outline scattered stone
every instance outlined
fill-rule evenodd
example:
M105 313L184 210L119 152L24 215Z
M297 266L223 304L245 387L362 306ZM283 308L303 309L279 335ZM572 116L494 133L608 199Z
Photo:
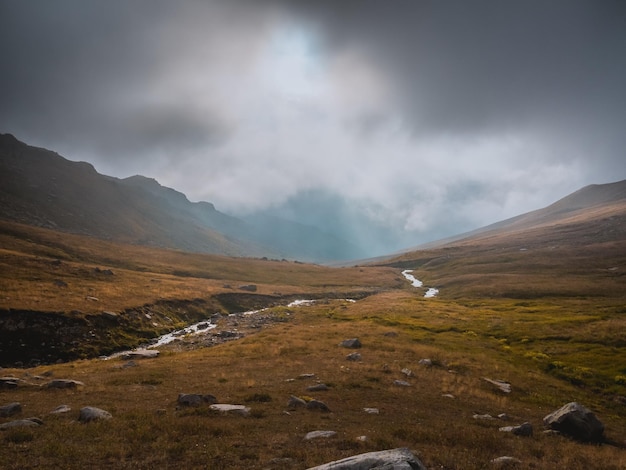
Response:
M528 437L533 435L533 428L531 424L526 422L518 426L512 426L500 427L498 431L505 432L509 432L515 435L520 436Z
M242 405L224 404L211 404L210 409L224 413L239 414L237 415L248 416L250 412L250 408L246 406Z
M14 415L17 414L22 411L22 407L20 403L16 402L14 402L7 405L1 406L0 409L0 417L9 417Z
M409 369L407 368L403 368L401 371L401 373L408 377L412 377L414 376L413 372Z
M511 418L505 413L502 413L497 416L499 420L507 421Z
M87 296L86 295L85 300L96 302L100 301L99 300L98 298L91 296Z
M421 365L428 367L431 367L433 364L432 360L428 358L422 358L424 359L420 359L418 363Z
M363 411L368 414L379 414L379 409L377 408L363 408Z
M122 360L141 359L147 359L154 358L158 357L160 353L158 350L150 349L135 349L137 350L128 351L121 354L120 356Z
M0 377L0 389L10 389L17 388L19 383L21 379L14 377Z
M399 386L406 387L410 387L411 385L410 383L405 381L399 380L394 380L394 385Z
M447 393L449 394L442 394L442 397L453 399L455 399L455 396L451 394Z
M366 435L356 436L356 440L360 442L366 442L368 441L368 437Z
M318 400L313 399L315 400L311 400L306 403L306 408L309 410L313 410L325 412L330 412L330 411L329 407L323 402Z
M53 414L61 414L69 412L72 409L67 405L61 405L57 407L50 413Z
M326 391L330 389L329 388L326 384L321 383L319 384L314 385L307 387L307 389L305 390L312 392L322 391Z
M36 418L30 418L26 419L11 421L6 423L0 424L0 430L5 430L18 427L35 427L39 426L44 423L40 419Z
M178 397L177 402L179 406L186 407L191 406L195 407L199 406L203 404L214 404L218 401L215 396L208 394L203 395L199 394L187 394L181 393Z
M502 456L491 460L491 463L497 468L512 468L517 466L523 463L518 459L513 457L507 456Z
M305 374L300 374L298 377L298 379L303 379L314 378L315 376L315 374L313 373L303 373Z
M116 319L118 316L118 314L114 312L110 311L103 311L102 314L104 316L110 318Z
M369 469L404 470L427 470L425 466L421 463L409 449L405 448L397 448L388 450L366 453L353 456L314 467L309 468L308 470L358 470Z
M76 388L79 386L84 386L84 383L79 381L68 379L54 379L46 384L46 388L67 389L71 389Z
M337 435L337 432L333 431L325 431L319 430L317 431L313 431L309 432L305 435L304 440L310 440L320 438L329 438L333 437Z
M238 287L238 289L251 292L256 292L257 290L257 286L253 284L249 284L247 285L242 285Z
M342 347L352 349L357 349L362 347L362 345L359 339L357 338L350 338L352 339L347 339L341 342L340 345Z
M287 406L289 409L304 408L306 407L306 401L298 397L292 395L289 399Z
M493 385L499 390L504 393L511 393L511 384L505 381L501 380L497 380L486 378L482 379Z
M495 418L489 414L474 414L473 417L473 419L480 420L495 420Z
M558 431L563 434L583 442L599 442L603 441L604 426L594 413L582 405L576 402L571 402L543 418L544 424L552 430Z
M361 354L357 352L354 352L347 355L346 358L349 361L354 361L354 362L363 360Z
M79 414L78 420L83 423L100 420L107 420L112 418L112 416L109 412L99 408L88 406L80 409Z

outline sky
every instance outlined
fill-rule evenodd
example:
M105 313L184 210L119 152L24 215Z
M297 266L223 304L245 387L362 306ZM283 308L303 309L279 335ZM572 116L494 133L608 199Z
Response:
M373 256L467 231L545 206L586 185L626 180L626 2L619 0L382 0L203 0L107 0L0 0L0 133L11 133L26 143L51 149L71 160L91 162L100 173L120 177L142 174L185 193L191 201L211 201L218 210L232 215L273 214L312 224L363 246Z

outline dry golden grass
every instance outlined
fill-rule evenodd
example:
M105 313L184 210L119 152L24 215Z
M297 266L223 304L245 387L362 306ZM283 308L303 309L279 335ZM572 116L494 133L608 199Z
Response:
M0 432L0 467L10 469L37 468L90 468L133 469L173 468L246 469L301 469L362 452L404 446L413 449L429 469L490 469L492 459L506 454L522 460L521 469L626 469L626 406L618 400L626 395L626 312L623 245L593 246L550 254L549 247L471 246L414 254L395 261L395 267L330 268L279 261L227 258L120 245L13 225L2 225L0 259L0 309L96 313L106 310L120 311L164 299L184 301L200 298L208 302L216 293L238 293L237 285L255 283L261 295L313 294L331 299L313 306L272 310L285 321L268 324L245 338L216 346L185 350L172 346L155 359L139 361L137 367L122 368L123 360L83 360L26 369L3 369L2 375L19 377L27 381L16 389L0 390L0 406L15 401L23 404L22 418L36 416L45 421L42 427ZM569 401L578 401L595 411L606 426L606 437L614 444L589 445L542 433L542 417ZM176 410L178 393L213 393L221 403L247 404L253 410L249 417L215 414L205 407ZM401 277L399 268L411 268L427 285L441 287L440 297L426 300ZM330 413L285 409L289 395L316 397L328 404ZM86 424L76 422L79 408L92 405L112 412L113 420ZM53 377L83 381L86 385L75 390L51 390L41 386ZM360 337L362 362L346 361L349 350L337 346L343 338ZM536 433L526 438L500 432L498 427L531 421ZM482 378L509 380L513 392L504 396ZM304 441L305 433L315 430L336 430L335 438ZM510 421L479 421L472 415L508 413ZM369 293L354 303L339 299L344 293ZM71 413L55 416L49 412L63 403L72 407ZM327 392L310 392L305 389L319 381L330 386ZM432 358L433 368L418 364L421 358ZM113 270L114 276L94 272L95 267ZM394 386L394 380L407 380L411 387ZM362 408L379 408L380 414L366 414ZM408 378L400 371L411 368L415 376ZM314 378L298 379L305 373L315 373ZM62 280L68 287L59 287L53 281Z
M491 459L509 454L523 461L521 468L620 469L626 466L625 450L611 445L587 445L541 433L543 416L568 401L578 400L595 410L605 424L607 437L623 443L626 427L624 410L603 397L550 376L526 363L506 360L504 352L478 346L478 339L468 339L464 347L457 349L443 331L429 339L418 339L410 322L391 321L389 326L379 320L398 311L421 318L444 313L467 320L467 310L448 303L436 305L405 293L369 297L354 304L340 301L295 310L289 322L275 324L241 340L186 352L165 352L157 359L140 361L138 367L120 368L123 362L90 360L26 370L5 370L5 375L17 375L35 384L45 381L34 376L68 377L86 383L78 390L50 390L34 386L0 391L0 401L23 403L23 416L40 416L45 426L25 431L1 433L4 468L201 468L220 469L243 468L304 468L357 453L406 446L415 450L428 468L473 469L489 468ZM223 403L247 404L253 410L250 417L216 415L204 407L176 410L178 393L212 393ZM330 413L285 409L289 395L312 396L327 403ZM114 415L108 422L77 424L78 408L88 405L104 408ZM346 361L349 350L337 346L341 340L358 336L363 344L361 362ZM498 427L530 421L536 429L533 437L523 438L500 432ZM513 390L509 397L494 390L482 377L510 380ZM338 437L304 442L303 436L312 430L335 430ZM478 421L472 415L508 413L511 421ZM48 413L62 403L74 409L66 415L52 416ZM307 392L306 387L320 381L331 387L325 392ZM432 358L436 365L429 368L418 364L421 358ZM395 379L407 380L411 387L394 386ZM412 370L415 376L407 378L400 372L404 367ZM366 406L380 409L380 414L365 414ZM315 378L297 379L304 373L315 373Z

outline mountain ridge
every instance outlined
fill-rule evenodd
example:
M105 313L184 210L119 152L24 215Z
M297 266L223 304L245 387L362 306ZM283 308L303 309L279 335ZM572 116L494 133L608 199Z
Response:
M287 221L258 220L253 223L220 212L209 202L191 202L182 192L163 186L154 179L139 175L121 179L101 174L89 163L69 161L54 151L25 144L10 134L0 134L0 217L17 222L128 243L234 256L285 258L316 262L336 258L338 253L358 257L361 248L311 227ZM272 237L267 235L267 227L273 227Z

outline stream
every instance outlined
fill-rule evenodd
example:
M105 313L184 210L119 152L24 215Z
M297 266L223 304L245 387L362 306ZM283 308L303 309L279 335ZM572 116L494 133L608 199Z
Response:
M419 288L423 287L423 282L419 280L412 275L413 270L402 270L402 275L410 282L413 287ZM424 295L425 298L430 298L434 297L438 295L439 291L438 289L433 287L429 287Z
M218 323L213 323L211 319L206 319L181 329L170 332L156 338L146 345L138 347L135 350L118 352L102 358L106 360L114 358L128 354L137 351L144 351L166 345L174 341L179 338L187 336L205 333L216 328ZM299 299L289 303L286 307L297 307L313 305L317 300L305 299ZM246 315L247 316L257 314L270 309L268 308L261 309L229 314L228 316ZM343 299L347 301L353 302L353 299Z

